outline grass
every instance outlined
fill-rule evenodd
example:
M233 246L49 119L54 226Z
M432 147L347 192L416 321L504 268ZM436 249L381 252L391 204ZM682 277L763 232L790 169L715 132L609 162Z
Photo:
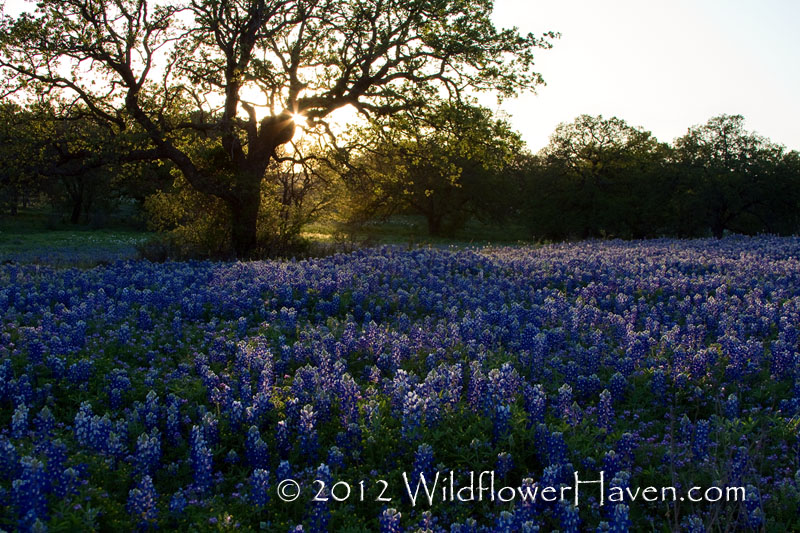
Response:
M121 259L134 259L137 255L136 245L152 237L152 233L134 229L117 224L108 228L96 229L81 225L72 226L53 219L52 216L41 210L28 209L13 217L7 216L0 218L0 261L11 261L29 263L42 263L57 266L88 266L102 262L110 262Z
M396 215L384 221L371 221L345 235L335 223L323 221L307 225L302 235L312 240L323 241L330 241L341 239L372 244L398 244L443 246L452 245L459 246L472 245L479 246L493 244L514 244L530 240L530 235L520 226L512 225L502 226L485 224L475 220L468 222L465 227L451 236L431 236L427 234L426 220L422 217L411 215Z
M6 216L0 217L0 262L7 261L65 266L91 267L99 263L135 259L139 256L137 246L155 237L154 233L136 229L123 221L118 221L106 228L94 229L85 225L71 225L41 209L26 209L14 217ZM387 244L397 244L411 246L481 246L493 244L514 244L524 242L528 237L523 228L515 226L501 227L470 221L464 229L449 237L429 236L424 217L410 215L398 215L383 221L371 221L349 232L344 232L340 226L328 220L307 225L302 235L314 244L325 245L343 243L354 247Z

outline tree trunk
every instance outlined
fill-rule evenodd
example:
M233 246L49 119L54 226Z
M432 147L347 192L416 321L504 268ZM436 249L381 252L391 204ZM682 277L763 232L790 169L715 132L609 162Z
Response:
M442 229L442 217L438 215L432 214L426 215L428 227L428 231L429 235L434 236L440 236Z
M78 224L80 221L80 217L82 210L82 198L79 194L77 197L73 197L72 210L70 220L71 224Z
M257 226L258 214L260 203L260 188L255 188L254 190L248 189L246 193L241 193L234 199L227 202L231 212L232 232L232 241L235 253L238 258L246 258L251 255L255 248L257 243Z

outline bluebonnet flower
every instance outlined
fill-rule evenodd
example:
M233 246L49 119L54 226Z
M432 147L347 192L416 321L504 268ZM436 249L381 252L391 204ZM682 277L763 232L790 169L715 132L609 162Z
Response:
M137 325L138 329L145 331L152 329L153 325L153 321L151 316L149 312L145 308L141 308L138 312L137 319Z
M420 475L423 474L427 480L431 480L433 475L433 467L434 463L433 448L429 445L424 443L419 445L415 453L412 471L412 483L416 483L416 481L420 479Z
M747 470L749 459L749 454L747 448L743 446L740 446L734 451L730 466L729 480L728 485L731 486L736 486L740 485Z
M599 403L597 409L597 426L606 433L611 432L614 422L614 412L611 395L608 389L604 389L600 396Z
M144 407L140 415L148 431L152 430L158 426L160 415L160 409L158 395L152 390L150 390L147 395Z
M708 457L708 450L710 442L710 422L707 420L701 420L696 423L694 438L692 446L692 451L696 459L701 460Z
M300 413L299 432L301 449L311 463L315 460L317 455L318 441L315 425L316 421L316 416L311 405L305 405Z
M450 533L478 533L479 529L476 520L472 518L467 518L463 524L459 523L455 523L451 525Z
M143 433L138 437L136 446L135 461L136 471L142 475L147 474L152 476L159 466L161 455L161 437L158 429L153 429L150 434Z
M7 479L13 479L16 475L19 465L19 457L15 445L4 435L0 435L0 478Z
M79 472L75 469L71 467L62 470L59 474L55 476L55 482L52 491L57 498L64 499L71 495L74 495L78 493L78 489L81 483ZM48 469L50 469L50 465L48 463Z
M623 503L620 503L614 506L612 515L608 531L612 533L627 533L631 525L631 522L629 518L629 506Z
M547 447L549 460L550 464L561 465L567 462L567 453L568 449L562 432L552 432L547 439Z
M106 387L109 397L109 402L112 409L119 409L122 405L123 394L127 391L131 389L131 382L127 374L123 369L114 368L109 375L108 382Z
M591 374L590 376L578 375L577 382L577 387L580 397L586 399L600 393L603 388L599 377L595 374Z
M332 446L329 451L327 464L334 470L339 470L345 468L345 457L341 449L337 446Z
M322 490L321 496L327 498L327 500L321 501L314 501L311 505L311 512L309 520L310 531L315 532L322 533L327 531L330 518L330 512L329 505L330 495L329 488L331 485L331 475L328 466L323 463L316 469L315 478L323 482L326 488Z
M269 499L270 478L267 470L257 468L252 473L250 477L250 499L251 503L259 507L264 507L267 503Z
M281 457L286 458L291 450L291 444L289 438L289 432L286 420L282 420L277 423L275 435L277 446Z
M132 336L130 327L127 323L123 323L117 330L117 334L118 342L123 345L128 345L131 341Z
M339 383L339 390L340 412L342 425L345 426L358 420L358 403L360 399L360 390L358 385L355 381L349 374L344 374Z
M404 437L410 438L416 434L422 425L425 401L414 391L409 391L404 398L402 410L402 432Z
M623 400L625 396L627 388L627 380L619 371L612 376L608 387L610 391L612 398L615 402L619 402Z
M694 430L694 426L686 414L684 414L681 419L679 429L682 440L687 441L691 441L693 432Z
M497 455L496 470L496 474L500 479L504 479L514 467L514 462L512 457L510 453L506 452L502 452Z
M219 442L219 429L217 420L212 413L208 412L202 416L202 427L203 437L209 447L215 447Z
M436 524L438 520L433 515L430 511L423 511L422 515L417 527L417 531L436 531L438 528Z
M158 517L158 510L157 506L158 500L158 495L155 489L152 479L149 475L144 475L136 487L130 490L127 507L128 512L137 519L137 523L141 526L154 525Z
M623 464L629 467L634 463L634 451L636 447L636 437L631 432L625 432L620 437L620 438L616 444L615 448Z
M546 395L542 386L538 384L536 385L529 385L524 388L525 408L528 415L528 428L532 427L537 424L543 422L546 409Z
M84 386L86 386L91 376L94 366L93 361L83 359L71 365L67 372L67 377L70 382Z
M580 520L577 508L569 502L563 501L560 506L560 523L562 531L566 533L578 533L580 529Z
M572 387L565 383L558 390L558 395L556 407L558 416L565 419L569 418L569 414L573 400L572 391Z
M171 322L171 331L176 340L180 340L183 339L183 321L180 313L176 313Z
M735 393L731 393L728 397L724 405L724 409L725 415L728 419L732 420L739 417L739 401L737 396Z
M171 445L178 445L181 440L181 420L178 402L172 402L167 405L166 416L166 435L167 439Z
M653 372L651 379L651 391L655 400L659 403L664 403L666 400L667 389L666 384L666 374L660 369L658 369Z
M283 480L292 477L292 472L290 463L286 460L282 460L279 464L276 472L278 480Z
M540 528L532 519L527 521L521 522L520 527L520 533L540 533Z
M512 533L514 524L514 519L513 514L506 510L500 512L496 520L493 530L498 533Z
M747 522L749 527L753 529L758 529L764 524L764 515L761 507L762 503L760 494L757 488L753 485L748 484L745 491L746 495L745 506L747 513Z
M51 434L55 426L55 418L48 406L44 406L37 415L34 422L36 430L40 437L41 438L49 437Z
M706 529L704 524L701 518L695 514L693 514L684 518L682 522L682 530L688 533L705 533Z
M12 484L12 492L14 505L17 510L20 519L19 524L22 529L29 529L39 520L44 522L48 520L47 494L50 490L50 480L46 472L44 464L40 461L29 456L23 456L20 461L20 469L19 478L14 480Z
M194 481L196 489L201 493L205 493L210 490L212 482L212 454L207 446L200 427L195 425L191 431L191 440L190 459L194 475Z
M232 432L238 432L244 419L245 415L245 411L242 402L236 400L230 403L228 412L229 416L229 422L230 428Z
M269 454L267 445L262 439L259 431L257 427L253 425L249 428L245 442L245 450L248 463L255 469L263 469L268 466L269 458Z
M603 460L603 469L606 478L611 478L615 477L621 468L621 462L619 457L614 450L610 450L605 453Z
M380 525L380 533L401 533L402 529L400 525L401 514L392 508L388 508L381 513L379 521Z
M15 410L12 416L11 433L13 438L21 439L27 434L29 421L28 419L29 413L29 408L22 402Z
M493 421L493 438L495 442L498 442L509 434L511 426L511 411L509 405L498 405L496 409Z
M188 504L187 499L183 490L180 489L174 493L170 499L169 506L169 511L176 515L181 515L184 511Z

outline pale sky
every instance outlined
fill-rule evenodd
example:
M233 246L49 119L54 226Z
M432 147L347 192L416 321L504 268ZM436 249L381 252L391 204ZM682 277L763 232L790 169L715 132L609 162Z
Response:
M550 29L563 34L551 50L538 51L537 65L548 86L538 88L536 95L527 95L502 106L533 152L543 147L559 122L569 122L581 114L616 116L652 132L660 141L671 142L691 126L705 123L709 118L723 113L744 115L746 129L755 131L788 148L800 149L800 0L548 0L495 0L495 22L500 27L516 26L523 32L541 33Z

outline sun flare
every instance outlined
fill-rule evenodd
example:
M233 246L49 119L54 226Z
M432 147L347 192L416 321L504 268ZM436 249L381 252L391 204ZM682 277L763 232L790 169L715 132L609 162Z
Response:
M308 123L307 121L307 117L299 113L291 113L291 117L296 126L297 126L301 128L305 128L306 127Z

